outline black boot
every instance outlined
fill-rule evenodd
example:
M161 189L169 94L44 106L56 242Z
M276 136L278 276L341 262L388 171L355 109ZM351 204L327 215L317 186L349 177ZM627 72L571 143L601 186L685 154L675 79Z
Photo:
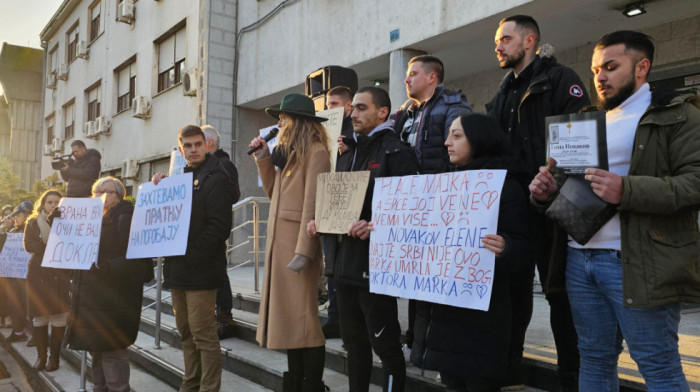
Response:
M578 371L566 371L558 370L559 380L559 387L558 392L578 392Z
M51 372L57 370L59 366L62 343L65 332L65 327L57 327L51 326L50 347L50 355L46 367L46 371Z
M325 392L330 391L330 388L326 386L323 382L324 381L319 381L311 382L313 381L304 380L302 384L301 392Z
M283 372L283 392L301 392L302 388L303 378L300 377L290 372Z
M44 326L36 327L33 328L33 338L36 345L37 356L37 360L33 366L34 369L39 370L44 370L46 366L47 361L48 339L48 325Z

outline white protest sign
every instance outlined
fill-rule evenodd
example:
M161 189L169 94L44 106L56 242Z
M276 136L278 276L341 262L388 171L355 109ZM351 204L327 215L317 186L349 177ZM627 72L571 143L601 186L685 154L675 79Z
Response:
M500 198L506 170L476 170L429 175L376 178L373 196L372 215L373 230L370 237L370 292L409 298L467 308L488 310L493 282L495 254L482 246L481 239L487 234L497 234L497 228Z
M273 152L275 147L278 143L279 140L277 136L276 136L267 142L268 147L271 153ZM278 127L275 125L269 127L263 128L259 130L259 135L263 138L273 129ZM262 188L262 181L260 177L258 175L258 186Z
M341 133L342 129L344 110L343 106L337 108L321 111L316 113L317 116L327 118L327 121L323 122L322 123L325 128L330 140L331 162L331 172L334 172L336 164L337 158L338 144L337 140Z
M139 185L134 212L132 217L126 259L183 255L186 251L192 204L192 195L193 177L192 172L162 179L157 186L150 182Z
M168 176L171 177L184 173L184 169L187 163L184 157L177 148L172 151L170 161L169 172Z
M28 264L31 255L24 250L22 233L8 233L2 252L0 252L0 277L4 277L25 279L27 274Z
M54 219L51 229L41 267L87 270L97 261L101 229L103 208L104 204L102 198L71 198L63 197L58 205L62 216Z

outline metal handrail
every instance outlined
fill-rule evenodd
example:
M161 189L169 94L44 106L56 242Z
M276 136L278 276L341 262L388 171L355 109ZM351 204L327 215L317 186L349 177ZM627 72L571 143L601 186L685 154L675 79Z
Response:
M245 227L251 223L253 226L253 236L249 237L253 242L254 266L254 292L259 294L259 267L261 250L260 249L260 239L266 238L260 234L259 227L261 223L267 224L267 221L260 221L260 204L271 202L268 197L248 197L238 202L232 206L232 216L236 211L251 205L252 205L253 211L253 220L247 220L239 225L232 228L229 238L229 246L227 250L229 252L241 246L243 244L232 245L232 237L234 232Z
M233 214L238 210L244 208L250 204L253 208L253 220L248 220L237 226L233 227L229 235L229 244L227 247L227 258L231 251L250 241L245 241L244 243L236 245L231 245L233 233L237 230L241 229L253 223L253 236L248 238L253 239L254 252L254 288L256 293L259 293L259 267L260 247L259 240L264 237L260 236L259 225L268 222L259 220L259 205L263 203L268 203L271 201L266 197L248 197L234 204L231 211L233 221ZM155 319L155 348L160 349L161 302L165 299L170 298L170 295L162 299L162 275L163 257L158 257L155 271L156 283L143 289L143 293L156 288L156 298L155 302L143 307L142 310L150 308L155 304L156 310ZM227 272L245 265L249 264L252 260L247 260L231 268L227 267ZM82 385L80 390L84 391L84 385Z

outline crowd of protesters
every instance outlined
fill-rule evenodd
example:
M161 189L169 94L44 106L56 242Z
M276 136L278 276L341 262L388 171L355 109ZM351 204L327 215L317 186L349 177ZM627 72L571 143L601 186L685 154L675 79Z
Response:
M625 340L649 390L689 391L680 361L678 339L681 301L700 302L698 212L700 205L700 100L696 95L650 88L647 80L655 56L651 37L632 31L617 31L603 36L595 46L591 64L598 105L593 109L581 78L541 49L538 23L530 16L517 15L502 19L495 34L495 51L501 68L510 70L483 114L474 114L464 94L444 88L445 65L435 56L422 55L408 61L405 81L408 99L394 114L388 94L378 87L362 87L355 92L341 86L327 92L328 107L344 107L344 121L338 151L330 151L330 140L309 96L287 93L279 106L265 111L279 123L278 145L271 150L261 136L249 142L265 194L271 199L264 275L256 339L264 348L287 351L288 370L283 375L284 392L320 392L328 390L323 380L326 338L341 336L346 351L349 391L368 391L375 352L382 363L381 387L385 391L404 391L406 383L406 360L423 369L437 370L449 391L491 391L523 389L522 363L525 334L532 315L534 274L536 268L550 307L550 321L557 351L559 391L618 391L617 361ZM91 352L95 391L129 391L129 363L126 348L135 341L139 325L143 284L154 278L152 260L125 260L133 207L125 198L127 190L117 177L99 177L100 153L77 140L71 145L74 161L60 168L69 197L101 197L104 204L98 259L88 271L67 271L40 266L62 193L47 190L34 205L5 206L0 227L0 249L7 233L24 233L24 249L31 255L26 279L0 278L0 325L5 326L9 314L13 328L7 342L26 341L25 329L30 329L37 353L36 370L56 371L62 345ZM376 178L480 169L507 169L496 230L483 236L480 246L495 254L495 278L487 312L416 300L409 301L408 329L402 338L396 298L369 292L369 246L373 184ZM188 125L178 132L178 146L194 178L192 209L186 255L165 258L165 287L171 290L177 328L182 338L185 369L180 392L221 390L221 339L233 335L232 296L226 270L226 243L231 229L230 208L240 197L237 169L218 145L219 135L213 128ZM561 197L559 190L572 178L555 170L556 162L547 162L545 117L598 109L605 112L609 169L587 168L583 177L594 194L615 211L609 220L601 222L588 242L580 244L543 213ZM360 218L345 235L318 233L314 219L317 175L329 171L337 153L336 171L370 171L370 179ZM317 283L323 271L329 278L329 321L323 327L318 318ZM151 179L157 185L166 175L159 173Z

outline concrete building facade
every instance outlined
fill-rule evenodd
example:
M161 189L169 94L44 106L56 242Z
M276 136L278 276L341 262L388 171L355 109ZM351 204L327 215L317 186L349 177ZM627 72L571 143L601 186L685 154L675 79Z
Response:
M42 82L42 50L3 43L0 53L0 79L4 92L4 97L0 97L4 102L0 106L0 151L0 156L11 162L13 171L19 179L21 188L30 190L35 181L40 178L40 167L36 164L40 159L40 142L42 130L41 102Z
M156 172L167 172L171 150L177 146L176 134L183 125L212 123L230 141L233 61L232 41L225 36L235 31L235 2L224 0L203 1L180 0L157 1L105 0L65 0L39 36L46 47L45 74L42 176L52 173L50 162L52 156L70 153L70 142L79 139L102 153L102 173L121 177L131 192L135 192L139 183L146 181Z
M543 43L551 44L559 61L575 69L593 95L590 65L593 44L604 34L619 29L641 30L651 35L657 46L657 53L651 77L654 81L674 79L678 83L698 84L692 76L700 74L700 2L683 0L643 1L646 13L633 18L624 17L622 10L633 2L625 0L585 0L564 2L556 0L511 0L488 2L472 0L410 1L399 2L362 0L343 2L317 0L240 0L238 25L255 27L238 36L238 77L236 85L236 115L233 149L242 150L260 127L273 124L261 111L264 107L278 103L287 92L304 92L304 76L317 69L330 64L353 68L357 73L362 87L378 81L390 94L394 110L407 99L404 82L407 62L415 54L427 53L437 56L445 63L445 84L447 88L462 90L476 111L485 112L484 104L493 97L507 71L499 69L494 51L494 36L500 20L508 15L525 14L533 16L540 25ZM253 179L241 186L245 193L259 192ZM237 163L244 171L256 169L251 159L244 159ZM271 13L270 18L260 25L255 24Z
M700 15L700 3L696 0L643 1L646 14L627 19L621 11L632 3L627 0L505 0L494 3L474 0L407 1L247 0L140 0L133 3L135 20L125 23L118 21L121 5L129 0L66 0L40 35L46 43L47 79L61 74L63 63L68 67L68 80L55 80L55 88L44 89L44 144L50 144L49 129L63 140L62 151L67 151L71 140L84 137L83 126L93 115L90 103L100 96L100 114L111 118L111 131L87 142L103 153L103 172L120 174L125 161L137 161L139 173L126 182L132 186L149 179L153 172L162 170L175 143L175 132L185 124L212 124L222 133L222 148L230 152L239 170L243 197L261 195L253 159L243 153L258 130L275 122L264 114L264 108L278 104L286 92L303 92L305 75L326 65L348 66L357 72L360 86L376 83L389 91L395 111L406 99L404 81L407 59L425 52L441 58L445 64L445 86L463 91L476 111L484 111L484 105L494 94L507 70L498 69L493 40L500 19L511 14L528 14L539 20L543 42L553 45L558 61L575 69L592 93L590 62L593 43L603 34L619 29L641 30L653 36L658 47L651 80L676 88L700 85ZM176 35L173 62L181 61L177 35L184 34L184 59L181 74L196 67L197 95L183 96L183 84L177 80L161 92L159 78L168 61L161 65L160 54L169 36ZM143 96L151 105L150 118L132 118L132 110L120 110L119 99L123 91L118 78L129 65L129 77L135 76L134 96ZM87 58L67 59L75 29L79 41L87 41ZM90 35L97 6L101 15L96 37ZM65 129L73 120L73 138L66 137ZM48 157L43 160L42 176L49 174Z

